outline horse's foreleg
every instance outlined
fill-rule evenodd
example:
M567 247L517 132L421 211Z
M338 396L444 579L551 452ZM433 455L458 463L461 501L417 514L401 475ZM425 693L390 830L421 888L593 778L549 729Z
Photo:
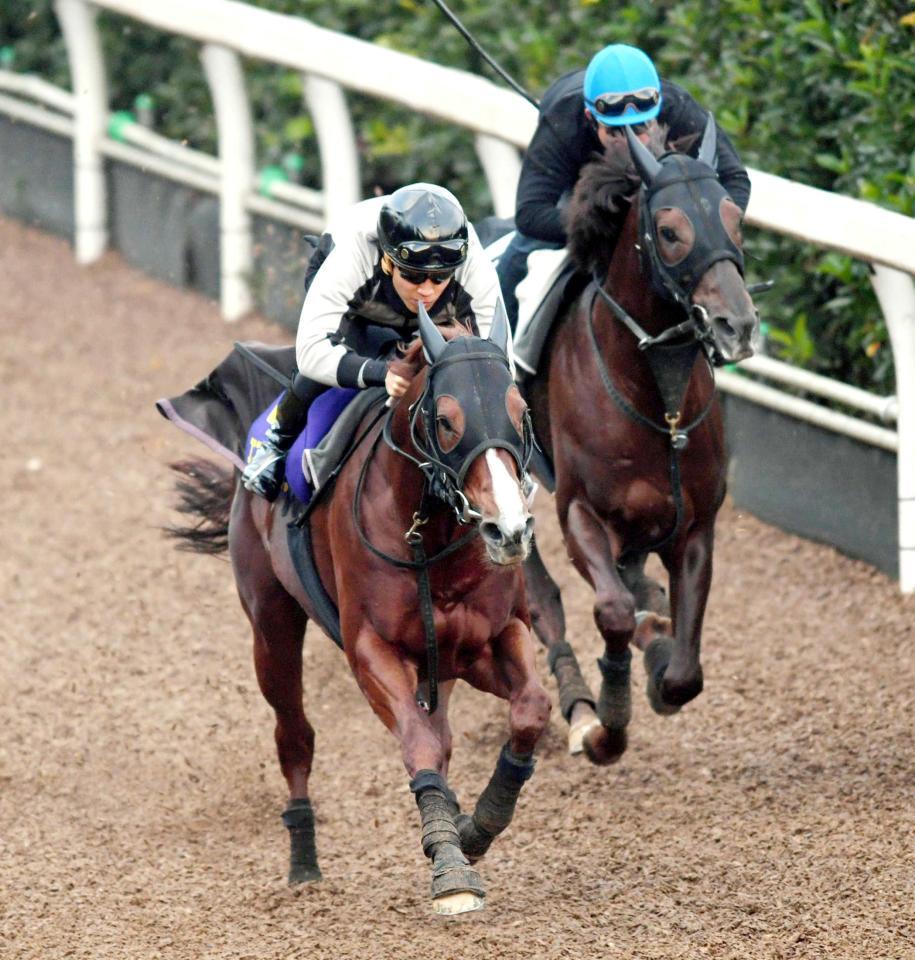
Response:
M513 620L502 634L493 641L493 659L476 664L467 679L478 688L509 699L510 740L502 747L495 770L477 802L473 815L459 815L457 822L463 851L474 861L484 855L493 841L511 822L520 791L534 771L533 751L547 724L552 704L537 675L527 627L519 620Z
M583 745L588 758L594 763L609 764L619 759L627 745L626 729L631 718L630 659L629 643L636 628L635 601L623 582L617 567L618 550L611 538L611 534L585 501L572 500L566 513L563 524L566 541L571 558L579 571L592 585L595 591L594 619L605 645L605 654L597 661L602 678L596 713L601 725L592 725L584 732Z
M403 759L421 816L423 851L432 863L432 897L434 912L449 915L482 908L485 893L481 879L462 851L454 817L458 809L455 795L448 786L445 777L450 750L450 734L446 718L428 715L416 699L417 675L415 667L401 659L392 647L367 626L362 626L348 656L355 676L372 709L400 742ZM436 713L446 711L450 684L440 697Z
M524 566L524 571L533 630L548 650L548 663L558 685L560 712L570 726L569 751L574 754L581 752L583 732L596 721L594 710L597 702L582 675L574 650L565 640L565 620L559 588L547 570L539 553L535 536L530 555Z
M682 548L664 560L670 573L674 637L656 637L645 650L645 663L648 680L647 692L652 706L659 713L670 714L702 692L703 677L700 659L701 632L706 605L711 584L714 526L710 524L690 531Z

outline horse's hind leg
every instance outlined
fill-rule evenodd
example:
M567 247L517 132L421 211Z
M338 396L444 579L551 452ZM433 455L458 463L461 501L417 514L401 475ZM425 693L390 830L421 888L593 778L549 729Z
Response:
M308 792L308 786L314 751L314 732L305 715L302 705L302 648L306 618L298 604L288 594L274 598L271 615L267 619L251 617L254 636L254 662L260 690L276 714L275 739L280 766L289 788L289 804L281 817L290 834L290 858L288 882L294 884L321 879L321 873L317 861L314 815Z
M618 566L622 580L633 596L636 605L637 617L647 612L663 617L670 617L670 606L667 595L659 582L645 574L646 554L632 554L622 560Z
M585 501L573 500L561 521L570 555L579 572L592 584L595 591L594 619L605 645L605 653L598 661L602 682L596 710L601 726L593 727L584 736L584 748L589 760L599 764L609 764L619 759L628 744L626 731L631 715L630 667L631 657L629 645L636 628L635 601L620 576L610 532Z
M560 712L569 725L569 752L574 755L582 752L584 734L599 722L594 711L596 701L582 674L574 651L565 639L565 623L560 590L546 568L539 553L535 537L532 542L530 556L523 566L533 629L548 651L548 663L558 685Z
M307 618L303 610L273 575L269 558L243 506L234 514L230 547L240 600L252 626L254 663L260 690L276 714L275 739L280 766L289 788L289 805L281 817L290 834L290 860L288 883L294 884L321 879L316 853L314 817L308 791L314 748L314 732L305 715L302 703L302 646Z

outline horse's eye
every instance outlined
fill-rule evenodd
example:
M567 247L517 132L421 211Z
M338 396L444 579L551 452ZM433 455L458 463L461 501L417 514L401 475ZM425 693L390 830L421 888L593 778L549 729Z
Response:
M666 241L671 243L676 242L678 238L676 233L671 227L664 226L659 231L662 238Z
M449 418L445 416L439 415L436 419L437 425L448 433L454 433L455 431L453 426Z

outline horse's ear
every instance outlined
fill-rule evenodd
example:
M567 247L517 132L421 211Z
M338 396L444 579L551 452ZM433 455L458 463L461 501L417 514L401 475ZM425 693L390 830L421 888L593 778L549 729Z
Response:
M436 362L447 345L446 341L429 316L423 303L419 301L418 308L418 326L426 357L430 364Z
M627 124L624 128L633 162L644 184L648 186L662 169L659 162L641 142Z
M707 121L698 153L698 160L709 166L713 169L717 170L717 137L716 126L713 114L709 112Z
M498 297L488 338L490 342L496 345L501 351L507 355L508 351L509 326L506 311L501 296Z

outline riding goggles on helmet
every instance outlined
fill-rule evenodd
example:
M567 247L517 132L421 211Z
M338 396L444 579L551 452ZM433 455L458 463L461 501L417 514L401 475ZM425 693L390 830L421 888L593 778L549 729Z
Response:
M647 87L632 92L622 93L609 93L601 94L592 101L586 100L587 105L603 117L621 117L629 107L634 107L636 112L645 112L657 106L660 101L660 92L657 88Z
M454 273L454 270L437 271L414 270L398 267L399 272L401 277L409 283L415 285L420 285L427 280L431 281L434 285L440 285L450 280Z
M395 248L393 260L404 263L415 263L417 267L425 269L444 268L456 269L464 261L467 251L467 240L460 238L456 239L426 242L422 241L408 241L400 244Z

